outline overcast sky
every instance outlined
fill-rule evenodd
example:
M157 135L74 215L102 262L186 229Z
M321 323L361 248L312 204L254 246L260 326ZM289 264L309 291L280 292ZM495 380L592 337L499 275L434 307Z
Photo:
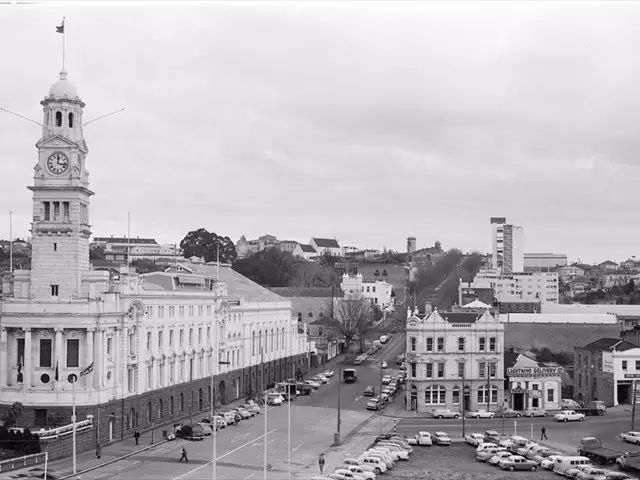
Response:
M203 227L236 240L243 234L252 239L265 233L305 242L312 236L337 237L344 245L405 250L407 235L416 236L419 248L440 240L445 248L490 251L490 216L502 216L525 229L525 251L566 253L570 259L593 262L639 254L640 152L640 3L464 3L377 2L373 3L243 3L159 4L80 7L72 4L0 6L1 106L41 121L40 101L57 78L61 65L61 37L54 29L67 16L67 71L85 104L85 121L125 106L126 110L85 127L92 197L90 213L95 236L127 234L127 211L132 213L131 235L154 237L164 243L179 241L190 230ZM14 235L27 236L32 209L29 191L41 128L0 111L1 212L0 237L8 238L8 211L12 209Z

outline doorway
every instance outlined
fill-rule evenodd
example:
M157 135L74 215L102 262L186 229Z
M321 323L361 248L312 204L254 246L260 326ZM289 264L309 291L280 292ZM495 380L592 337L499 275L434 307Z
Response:
M513 393L512 396L512 408L517 411L525 409L524 408L524 393Z
M470 394L465 393L463 399L464 397L464 412L470 411L471 410L470 403Z
M114 414L113 411L109 417L109 423L108 434L109 442L113 441L113 424Z
M617 384L617 398L619 404L627 404L632 403L632 390L630 384Z

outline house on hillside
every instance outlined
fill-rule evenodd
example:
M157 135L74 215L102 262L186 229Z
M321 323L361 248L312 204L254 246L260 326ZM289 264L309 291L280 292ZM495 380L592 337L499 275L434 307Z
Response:
M309 260L313 257L315 257L319 255L315 248L310 245L306 244L302 244L298 243L292 252L293 255Z
M568 283L578 277L583 277L585 274L585 270L577 266L573 265L567 265L557 269L559 279L564 283Z
M344 253L337 240L328 238L320 238L312 237L309 243L318 253L318 255L323 255L327 253L333 256L343 256Z
M597 265L597 267L601 270L615 270L618 268L618 264L612 261L608 260Z

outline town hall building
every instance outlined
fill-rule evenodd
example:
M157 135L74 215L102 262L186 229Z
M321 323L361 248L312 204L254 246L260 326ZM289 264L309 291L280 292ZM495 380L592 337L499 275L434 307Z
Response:
M83 135L83 103L64 70L41 102L43 109L42 136L38 143L33 183L32 250L31 270L16 270L4 277L0 314L0 418L4 417L15 401L24 405L23 422L27 427L70 423L72 402L76 404L79 421L92 414L101 444L190 415L211 411L211 407L254 393L281 379L292 377L297 368L306 368L310 349L305 332L298 329L297 319L291 317L291 303L222 265L139 275L123 266L119 273L92 270L89 261L89 243L91 235L89 174L87 168L88 148Z

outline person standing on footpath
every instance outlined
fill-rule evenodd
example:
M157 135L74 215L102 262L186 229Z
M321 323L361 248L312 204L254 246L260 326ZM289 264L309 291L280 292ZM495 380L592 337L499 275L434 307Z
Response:
M182 447L181 454L179 461L181 463L183 459L187 462L185 463L189 463L189 461L187 456L187 452L185 447Z
M96 456L99 460L101 457L101 447L98 443L96 446Z
M134 437L136 445L137 447L139 444L140 433L137 429L134 433Z
M318 462L321 476L323 473L323 469L325 464L325 460L324 455L325 454L321 453L318 459Z
M546 430L545 426L542 426L541 429L541 435L540 440L547 439Z

